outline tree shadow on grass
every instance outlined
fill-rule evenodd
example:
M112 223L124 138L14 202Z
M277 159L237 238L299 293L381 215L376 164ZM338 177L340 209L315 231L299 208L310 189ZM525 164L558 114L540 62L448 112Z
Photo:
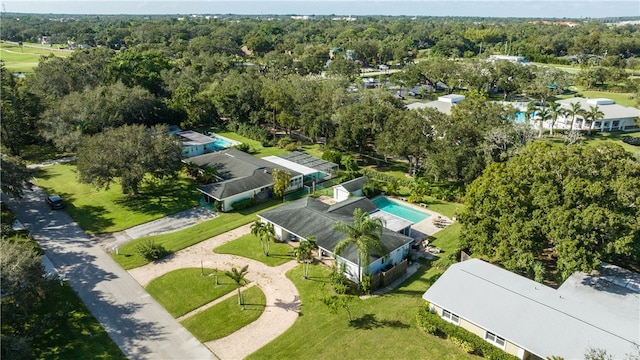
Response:
M409 325L397 320L378 320L374 314L366 314L349 322L349 326L356 329L365 330L371 330L375 328L385 327L402 328L406 329L410 327Z
M106 215L110 214L103 206L85 205L77 207L73 205L73 199L68 199L68 200L65 206L68 213L85 231L92 233L100 233L104 231L115 224L113 220L106 217Z

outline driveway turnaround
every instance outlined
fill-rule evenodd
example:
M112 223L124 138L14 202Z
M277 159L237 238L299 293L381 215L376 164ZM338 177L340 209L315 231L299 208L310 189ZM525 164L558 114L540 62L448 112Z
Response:
M49 210L44 201L45 193L35 186L32 191L26 191L22 200L10 200L9 205L12 211L30 231L58 271L65 276L70 285L120 348L129 359L218 359L185 329L161 306L124 270L107 254L97 242L91 238L62 210Z
M150 281L169 272L183 268L197 268L201 266L223 270L228 270L232 267L249 266L246 278L260 287L266 298L266 306L262 315L255 321L226 337L204 343L207 347L223 360L237 360L242 359L264 346L279 336L292 326L298 317L300 310L300 297L295 285L285 276L286 272L298 265L296 261L292 260L280 266L270 267L261 262L234 255L212 253L214 248L249 233L251 223L214 237L177 252L160 261L137 268L128 271L141 285L146 286Z

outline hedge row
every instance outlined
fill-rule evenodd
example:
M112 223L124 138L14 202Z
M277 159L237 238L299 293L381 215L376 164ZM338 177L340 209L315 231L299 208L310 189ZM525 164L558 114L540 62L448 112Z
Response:
M624 142L624 143L635 146L640 146L640 137L635 137L625 136L620 139Z
M234 202L233 201L232 206L233 210L241 210L252 206L256 203L255 202L253 198L249 198Z
M457 345L464 351L478 355L490 360L517 360L517 357L509 354L467 330L461 327L448 322L444 320L437 314L431 311L427 303L419 312L417 316L417 322L419 327L426 332L433 335L444 336Z

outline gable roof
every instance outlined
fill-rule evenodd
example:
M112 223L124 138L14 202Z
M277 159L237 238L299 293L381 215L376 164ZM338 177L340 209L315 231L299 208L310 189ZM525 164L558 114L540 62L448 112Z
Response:
M424 299L457 315L541 357L560 356L568 359L582 358L589 347L606 349L613 358L623 358L625 354L634 352L634 343L640 340L640 295L629 290L615 285L592 287L592 280L586 274L576 273L557 290L538 283L478 259L471 259L451 266L423 295Z
M306 197L258 214L258 216L273 223L291 233L305 239L311 236L315 236L320 247L332 252L335 247L345 236L344 234L333 230L333 224L339 221L353 223L353 209L362 206L363 210L369 209L373 206L373 211L378 209L369 199L362 197L356 197L330 206L312 197ZM382 234L381 240L390 252L414 240L409 237L384 228ZM340 256L354 263L358 261L356 246L348 246ZM377 259L374 255L371 259Z
M272 175L273 169L278 169L290 173L292 177L300 176L299 173L235 149L228 149L218 152L205 154L189 158L188 161L193 163L202 168L208 166L212 166L218 169L219 174L224 180L216 183L198 186L197 189L219 200L248 191L273 185L273 179Z
M368 177L364 176L358 178L350 180L346 182L336 185L336 187L341 187L348 191L350 193L363 188L363 186L369 182L369 181Z

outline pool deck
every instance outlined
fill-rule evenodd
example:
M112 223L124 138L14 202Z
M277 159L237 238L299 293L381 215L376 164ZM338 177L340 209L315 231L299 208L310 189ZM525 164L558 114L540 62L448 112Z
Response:
M412 225L412 232L411 237L419 241L420 241L442 230L453 223L452 219L434 211L430 210L426 204L414 204L407 201L402 198L391 197L387 195L384 195L391 200L418 211L424 212L430 214L431 216L419 222ZM436 225L439 220L440 226Z

